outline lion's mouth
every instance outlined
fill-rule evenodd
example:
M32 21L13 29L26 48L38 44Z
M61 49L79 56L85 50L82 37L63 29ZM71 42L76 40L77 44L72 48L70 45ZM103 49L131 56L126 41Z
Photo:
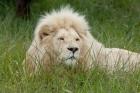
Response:
M76 60L76 57L74 56L72 56L65 59L66 60Z
M76 59L74 56L72 56L67 59L69 59L73 60Z

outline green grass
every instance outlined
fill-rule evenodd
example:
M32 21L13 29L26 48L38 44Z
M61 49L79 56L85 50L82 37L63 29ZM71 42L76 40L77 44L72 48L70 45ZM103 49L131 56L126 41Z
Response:
M85 72L78 70L69 69L62 66L56 66L53 71L47 73L43 72L32 77L30 77L23 72L22 62L25 56L25 53L29 46L31 42L35 25L39 17L39 15L44 13L44 11L51 11L54 7L55 9L59 7L68 3L78 11L81 13L86 15L86 17L90 24L92 33L94 37L95 37L107 47L116 47L128 49L136 52L140 52L140 4L139 0L72 0L52 0L41 0L33 1L31 9L32 9L31 18L30 20L25 20L15 17L14 14L15 7L11 3L4 5L9 2L6 0L0 2L0 6L2 6L0 9L0 69L0 93L140 93L140 70L132 73L128 72L118 71L111 74L104 70L99 69L94 67L90 72Z

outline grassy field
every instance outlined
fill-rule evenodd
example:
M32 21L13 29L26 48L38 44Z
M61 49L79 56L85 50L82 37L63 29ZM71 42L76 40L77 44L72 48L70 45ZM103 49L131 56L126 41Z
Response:
M30 77L24 73L22 66L22 62L25 56L25 52L28 48L31 42L33 34L34 29L40 14L44 14L45 11L49 12L52 9L57 9L62 5L69 4L76 10L85 15L90 24L92 33L94 37L95 37L107 47L117 47L132 50L130 51L140 52L140 0L58 0L33 0L31 8L32 9L31 16L30 20L25 20L15 17L14 10L16 9L13 5L14 2L8 2L8 0L4 0L0 2L0 93L140 93L140 70L132 73L130 72L125 72L121 71L115 72L111 74L107 73L107 71L95 68L88 72L84 72L79 70L76 71L71 69L67 69L62 66L58 66L51 72L47 73L43 72L35 76Z

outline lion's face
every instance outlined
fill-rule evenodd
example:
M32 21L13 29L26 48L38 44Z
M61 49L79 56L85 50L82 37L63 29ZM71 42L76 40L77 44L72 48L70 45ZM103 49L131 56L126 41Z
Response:
M66 64L75 64L76 60L78 60L80 51L80 38L78 34L74 31L75 30L71 28L67 30L65 29L60 29L57 33L55 37L53 39L54 48L56 52L60 54L59 58L60 57Z
M52 53L52 51L51 49L53 49L53 54L54 52L56 56L57 54L57 59L58 57L61 61L62 62L63 62L68 65L75 65L78 60L80 56L81 46L81 39L78 33L72 28L67 29L63 28L60 28L62 29L58 29L57 32L56 30L54 34L53 32L49 34L47 34L49 35L45 37L47 38L43 40L43 42L45 45L52 44L48 47L46 47L46 51L47 50L49 51L50 49Z

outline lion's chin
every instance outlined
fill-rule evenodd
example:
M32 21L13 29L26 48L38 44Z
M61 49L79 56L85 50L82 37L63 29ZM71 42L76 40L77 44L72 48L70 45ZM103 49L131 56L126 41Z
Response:
M77 62L77 60L75 59L67 59L66 61L65 59L65 64L69 66L75 66Z

